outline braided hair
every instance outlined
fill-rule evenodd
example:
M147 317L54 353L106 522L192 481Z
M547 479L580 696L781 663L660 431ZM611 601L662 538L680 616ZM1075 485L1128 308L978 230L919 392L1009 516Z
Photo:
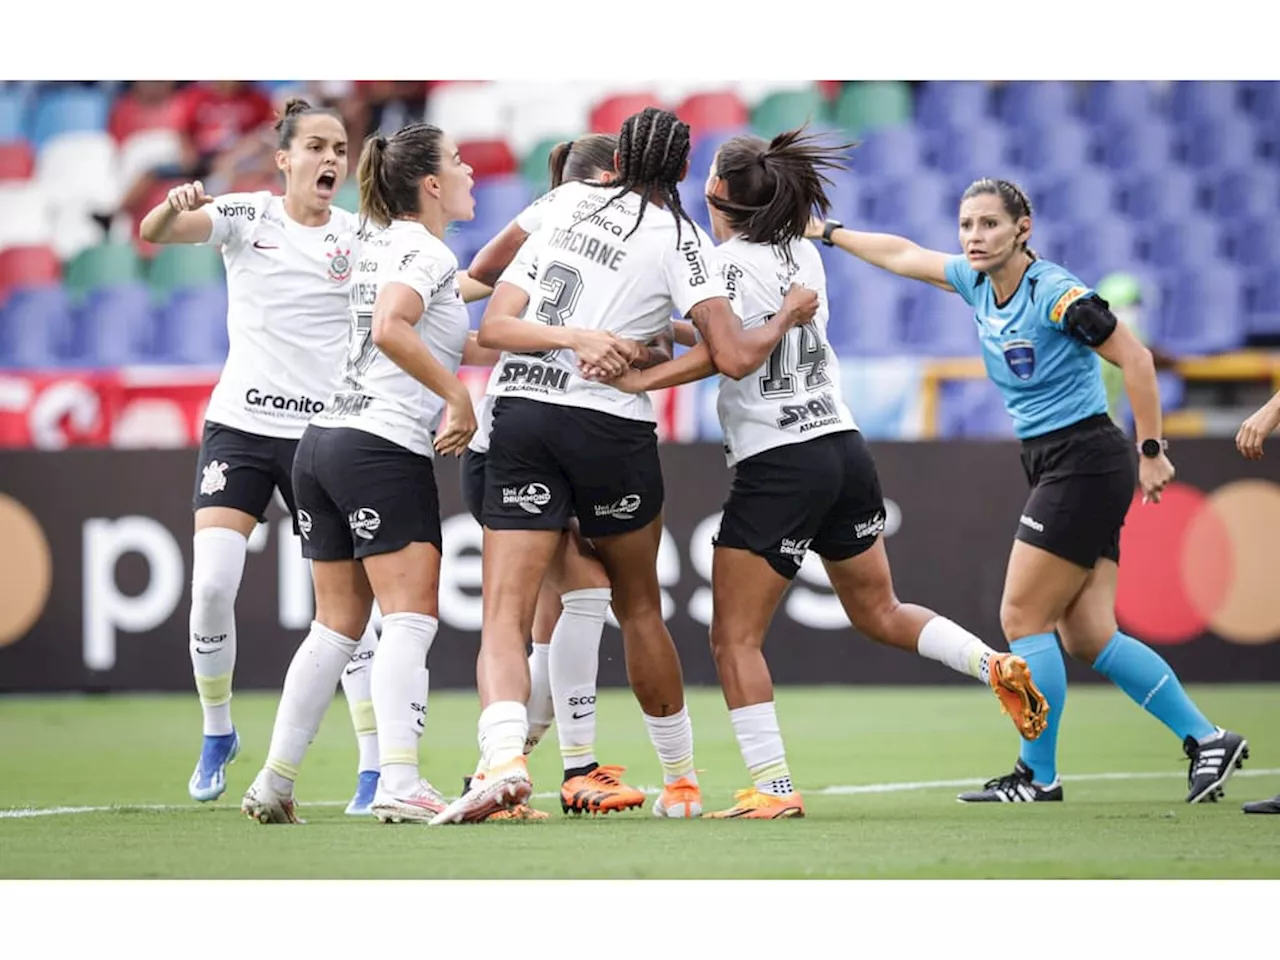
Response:
M1006 213L1016 222L1023 217L1032 217L1033 211L1031 201L1023 189L1011 180L983 178L973 182L963 193L961 203L977 195L988 194L999 196ZM1039 259L1038 254L1023 241L1022 248L1033 261Z
M689 126L667 111L649 107L629 117L624 122L618 139L617 156L618 177L610 184L618 190L600 207L591 214L578 218L580 222L600 213L616 200L632 191L640 192L640 206L635 224L623 239L629 238L639 226L652 194L657 193L675 216L677 231L677 247L680 241L682 219L692 227L694 223L682 206L677 186L683 177L690 150Z

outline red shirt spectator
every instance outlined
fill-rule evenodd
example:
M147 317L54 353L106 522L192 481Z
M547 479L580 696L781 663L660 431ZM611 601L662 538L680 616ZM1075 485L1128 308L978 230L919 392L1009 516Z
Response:
M182 100L174 91L175 85L173 81L134 81L127 93L114 103L109 122L109 130L117 142L123 142L131 135L140 131L165 128L178 129L182 126Z
M194 85L182 93L182 129L190 138L198 154L205 158L232 146L245 134L275 119L271 102L261 91L243 81L213 81Z

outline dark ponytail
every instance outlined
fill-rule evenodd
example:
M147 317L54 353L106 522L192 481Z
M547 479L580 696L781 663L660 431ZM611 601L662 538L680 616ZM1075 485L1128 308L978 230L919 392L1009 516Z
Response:
M362 231L369 220L383 228L391 222L391 213L385 197L382 184L383 176L383 166L387 142L386 138L378 135L366 139L358 167L359 208L362 219Z
M441 168L441 141L443 134L439 128L425 123L414 123L403 128L389 138L377 134L366 139L358 167L358 179L362 228L370 221L385 228L393 219L419 214L419 185L426 176L438 174Z
M599 171L612 171L614 167L614 157L618 144L618 137L606 134L591 134L573 141L561 142L552 149L549 159L550 187L554 189L566 182L594 180Z
M812 216L826 217L831 205L825 188L832 183L823 171L845 168L845 156L854 144L825 144L817 137L800 128L781 133L767 143L760 137L749 135L735 137L722 145L717 155L715 173L725 184L726 197L708 196L708 203L725 216L730 226L749 242L774 245L787 261L791 261L789 246L792 241L803 237Z
M297 97L287 100L283 111L274 127L278 134L278 148L284 150L289 150L296 135L296 129L299 118L311 115L323 115L330 116L342 123L342 116L337 110L330 108L320 108L312 107L308 101Z

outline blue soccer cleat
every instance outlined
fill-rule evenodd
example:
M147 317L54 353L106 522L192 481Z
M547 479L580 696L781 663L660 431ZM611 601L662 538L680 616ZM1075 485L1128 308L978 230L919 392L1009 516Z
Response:
M217 800L226 790L225 767L236 759L240 748L238 733L233 729L232 734L217 736L205 735L200 758L189 782L189 794L195 800L202 802Z
M368 815L375 796L380 777L380 771L361 771L358 775L357 788L355 794L345 810L345 815L356 816L364 816Z

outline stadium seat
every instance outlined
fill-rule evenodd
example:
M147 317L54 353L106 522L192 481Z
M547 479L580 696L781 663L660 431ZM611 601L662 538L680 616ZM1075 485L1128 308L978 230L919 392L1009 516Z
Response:
M53 235L53 222L47 196L36 183L28 182L0 184L0 250L10 247L49 244Z
M698 93L684 99L675 110L677 117L690 126L691 139L697 139L726 130L740 130L747 125L749 118L748 109L732 90L708 93Z
M340 186L335 195L332 205L352 213L358 213L359 207L359 189L358 182L354 175L349 175L347 180Z
M1031 171L1053 174L1073 171L1087 164L1090 140L1089 129L1084 123L1070 116L1064 115L1057 118L1043 121L1037 118L1016 127L1010 140L1008 157L1009 161Z
M448 85L433 92L427 102L426 119L448 133L455 142L497 140L504 136L507 123L507 115L498 91L488 83Z
M692 145L689 157L689 167L687 178L692 181L705 183L713 161L722 144L733 136L750 131L744 129L720 131L711 136L703 137L695 140Z
M509 146L502 140L477 140L458 143L458 148L464 162L472 167L474 177L477 181L487 178L507 175L515 172L518 168L517 162Z
M43 94L35 105L31 129L31 138L38 152L48 140L61 134L86 131L106 132L110 102L106 94L92 87L77 87Z
M227 294L224 284L179 289L158 313L159 328L157 356L166 362L202 366L215 366L224 362L228 351L227 320Z
M1160 269L1181 267L1197 269L1217 258L1220 245L1218 223L1200 214L1190 214L1181 218L1165 221L1151 221L1139 229L1135 251L1139 259Z
M211 285L217 286L224 284L224 269L221 256L217 249L211 246L188 244L175 244L161 247L152 260L147 273L147 281L157 296L164 298L178 290Z
M1035 216L1051 224L1066 221L1084 221L1111 214L1113 207L1113 179L1096 168L1085 165L1072 172L1060 174L1036 189L1031 197Z
M924 145L917 128L913 124L879 128L871 132L857 147L851 156L860 173L875 176L909 176L923 164Z
M1095 126L1143 120L1156 110L1156 101L1152 84L1145 81L1091 81L1086 84L1082 106L1083 117Z
M1222 219L1233 219L1243 217L1274 217L1280 214L1280 175L1274 167L1258 164L1220 170L1209 182L1210 210Z
M1091 156L1110 169L1125 172L1145 172L1164 168L1172 158L1173 135L1168 125L1156 117L1149 116L1144 120L1111 121L1095 130L1090 149Z
M915 283L903 290L903 342L912 352L925 356L964 356L973 354L979 349L972 308L960 297L927 284Z
M457 224L459 229L468 232L478 234L480 243L486 242L498 233L532 202L533 197L526 181L518 174L479 181L474 188L475 206L475 217L471 222Z
M1255 268L1247 272L1244 287L1245 330L1249 337L1274 341L1280 337L1280 266L1272 264L1261 268Z
M1117 195L1118 209L1135 221L1156 220L1170 220L1196 214L1199 187L1194 175L1184 168L1171 165L1162 170L1151 172L1140 172L1130 175L1117 175Z
M1231 81L1175 81L1169 95L1169 112L1172 119L1179 124L1189 124L1204 120L1225 118L1235 113L1237 106L1237 85Z
M57 135L46 142L37 156L35 176L55 209L71 208L106 214L114 212L121 197L115 142L106 132L82 131Z
M732 88L737 94L740 100L753 112L771 96L790 93L802 93L816 89L813 82L805 80L740 80L732 83Z
M72 312L69 298L60 284L55 283L36 286L24 286L13 290L6 299L0 291L0 369L54 368L60 365L59 349L60 341L70 329ZM4 279L0 277L0 289Z
M821 251L826 269L831 317L828 329L828 337L837 354L846 359L876 356L888 356L904 352L901 303L904 292L903 282L853 258L841 251L830 252L824 246Z
M917 102L917 122L927 129L965 129L971 125L984 123L988 119L991 96L990 88L986 83L978 81L931 81L924 84Z
M882 231L911 231L913 226L932 223L945 217L954 210L955 202L948 180L929 171L909 172L904 177L879 180L868 186L866 193L866 214L869 222Z
M1013 435L1012 421L1005 408L1000 391L990 380L983 378L971 380L945 380L940 385L937 410L938 434L941 439L990 439L1007 438Z
M534 196L539 196L549 189L550 181L549 160L552 149L560 142L562 138L549 138L534 145L523 157L521 161L520 174L528 184Z
M77 312L75 339L68 358L74 365L89 368L110 368L147 362L155 358L156 325L152 305L151 291L143 282L132 282L96 288L90 291Z
M649 106L664 107L656 93L638 92L609 97L596 104L589 114L590 132L618 135L625 119Z
M139 177L157 168L175 168L182 162L183 148L181 135L173 130L159 128L139 131L130 135L120 146L118 154L118 173L121 189L128 189Z
M927 162L942 172L966 180L1007 175L1010 165L1006 158L1007 131L998 122L989 121L961 129L943 128L934 130L928 138Z
M1175 155L1177 159L1196 168L1233 167L1250 165L1255 161L1257 134L1253 125L1248 119L1236 114L1229 114L1195 121L1182 128L1175 143Z
M1269 80L1262 81L1244 81L1239 83L1242 107L1255 121L1273 124L1280 122L1280 83Z
M535 84L535 89L541 89L544 93L535 99L528 100L522 99L508 103L508 123L505 138L517 156L525 157L542 142L572 140L589 129L589 104L580 92L562 82L551 84Z
M785 130L798 128L806 124L817 124L825 121L828 112L826 102L816 87L810 86L804 88L777 91L769 94L757 103L751 112L750 125L758 135L770 139Z
M34 158L30 147L24 140L15 142L0 142L0 181L25 181L31 178L34 167Z
M1076 113L1077 93L1073 83L1061 81L1038 81L1016 81L1003 84L996 89L996 115L1008 124L1015 126L1031 125L1045 128L1070 118Z
M27 123L29 112L30 96L26 90L6 88L0 89L0 143L11 143L25 140L27 136Z
M66 282L70 294L77 299L85 297L90 291L103 287L133 284L143 279L142 264L132 246L120 242L87 248L67 265Z
M47 246L16 246L0 250L0 304L11 290L24 286L35 286L60 282L62 273L60 262L54 252Z
M1275 215L1230 221L1223 223L1221 252L1238 265L1245 267L1257 267L1270 266L1280 263L1280 226Z
M1158 332L1153 332L1153 338L1166 350L1177 355L1216 353L1236 349L1244 343L1245 331L1243 284L1239 270L1232 266L1218 263L1201 265L1195 272L1177 271L1170 275L1165 285L1164 305L1157 317Z
M1127 221L1115 215L1083 223L1077 223L1054 231L1062 251L1058 261L1087 283L1095 282L1107 273L1130 268L1138 263L1135 248L1134 230Z
M705 197L705 182L700 182L692 178L687 178L678 185L678 191L683 209L700 227L710 235L711 231L710 215Z
M90 215L82 211L73 209L65 209L56 213L53 219L53 232L51 245L57 255L64 263L72 260L85 250L103 243L106 238L106 233L101 223Z
M856 136L862 136L867 131L881 127L911 122L913 104L909 85L899 81L865 81L848 84L840 95L833 114L836 125Z

